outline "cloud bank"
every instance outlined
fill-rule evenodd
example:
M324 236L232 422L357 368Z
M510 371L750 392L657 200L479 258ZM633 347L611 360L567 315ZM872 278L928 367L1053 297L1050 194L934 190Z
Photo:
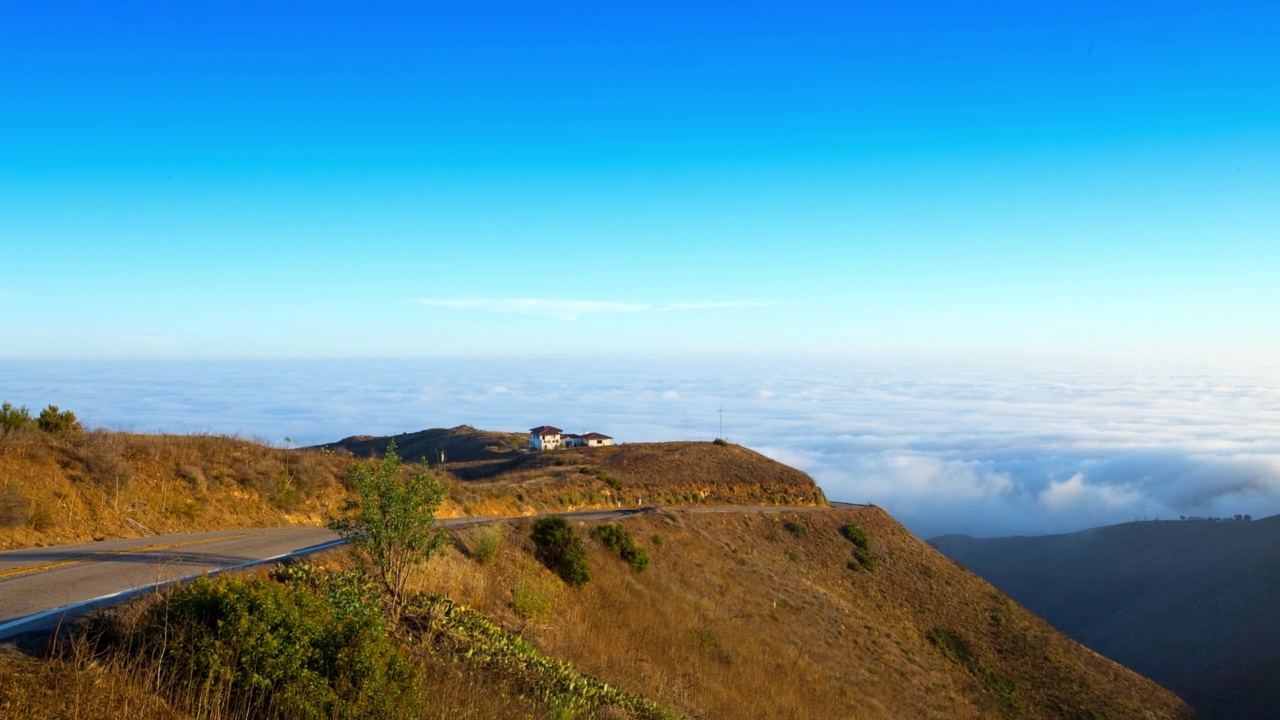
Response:
M986 536L1062 532L1142 518L1247 513L1259 517L1280 512L1280 373L1275 370L1059 371L964 368L689 362L556 362L425 360L313 362L0 363L0 399L37 408L52 403L73 410L92 425L131 430L238 434L277 443L314 444L356 434L388 434L461 424L520 431L548 422L569 430L601 430L623 441L711 440L721 431L735 441L811 473L832 499L880 504L924 538L952 532Z
M548 316L570 321L586 315L601 314L664 312L721 309L738 309L776 306L777 302L745 301L692 302L658 304L631 302L617 302L589 300L530 298L422 298L411 301L415 304L431 307L461 310L479 310L493 313Z

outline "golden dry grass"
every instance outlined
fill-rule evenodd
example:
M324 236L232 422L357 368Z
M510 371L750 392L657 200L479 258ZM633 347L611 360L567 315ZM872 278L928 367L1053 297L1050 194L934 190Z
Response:
M321 523L345 494L340 481L351 460L328 453L280 449L232 437L208 435L145 435L119 432L93 431L76 436L58 436L35 432L0 433L0 505L8 498L7 511L0 507L0 549L121 537L246 527Z
M692 514L666 512L627 519L624 524L654 558L649 570L637 574L590 540L593 581L578 592L565 587L530 558L527 522L512 523L509 541L493 564L481 565L456 552L431 563L421 588L449 594L522 633L549 654L572 661L580 670L700 718L885 718L1090 717L1187 718L1191 712L1173 694L1072 642L927 546L877 508L859 510L785 514ZM951 628L968 640L987 675L979 675L947 658L927 637L935 627ZM839 529L852 521L868 531L878 568L872 572L850 570L851 546ZM992 691L990 677L1007 678L1017 687L1008 697ZM551 606L543 613L529 613L527 595L544 596ZM783 527L788 520L805 526L803 538ZM471 530L459 534L460 548L469 548Z
M580 590L570 589L533 559L527 520L503 521L507 535L495 558L483 564L472 556L484 526L459 529L452 549L429 563L417 579L417 590L446 593L525 637L550 656L572 662L580 671L677 709L691 719L828 718L1190 718L1190 710L1169 692L1072 642L921 542L878 508L850 510L728 513L661 511L627 518L622 523L654 558L647 571L638 574L594 541L586 539L594 579ZM14 654L0 655L0 717L241 717L232 711L193 714L183 699L167 694L146 668L108 657L72 652L41 661ZM511 678L410 643L406 647L425 677L421 718L561 718L554 709L523 696ZM849 569L853 546L840 532L850 522L866 530L876 563L875 571ZM944 627L965 639L978 665L959 665L929 641L930 632ZM341 554L316 561L334 570L347 564ZM1005 678L1013 689L1004 695L991 685L990 677ZM578 525L585 539L590 526Z

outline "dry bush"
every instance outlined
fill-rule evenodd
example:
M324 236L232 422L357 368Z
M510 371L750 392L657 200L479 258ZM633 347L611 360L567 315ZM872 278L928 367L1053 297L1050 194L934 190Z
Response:
M30 516L32 501L24 495L16 485L9 484L0 489L0 527L16 527L27 523Z

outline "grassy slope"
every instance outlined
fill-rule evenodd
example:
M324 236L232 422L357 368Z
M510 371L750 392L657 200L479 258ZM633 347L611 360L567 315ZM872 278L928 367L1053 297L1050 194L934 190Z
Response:
M121 537L243 527L320 523L344 494L339 481L351 460L328 453L279 449L236 438L206 435L176 436L94 431L77 436L55 436L37 432L0 433L0 549Z
M581 670L701 718L1108 717L1190 717L1189 709L1168 691L1062 636L977 577L957 567L877 508L841 511L729 514L661 512L627 520L625 524L654 558L649 570L636 574L591 541L593 581L577 592L550 581L530 556L526 522L512 523L512 537L494 565L482 566L457 554L434 562L423 589L448 593L523 633L550 654L574 662ZM867 530L878 568L871 572L849 569L852 546L839 532L850 521ZM936 628L947 628L967 642L974 658L967 666L952 661L927 638ZM518 610L539 594L554 598L554 606L540 613ZM783 526L788 520L803 528L803 537Z
M532 558L528 519L503 523L509 534L493 563L482 565L469 556L484 527L458 530L455 548L429 564L419 583L422 591L447 593L522 635L549 656L572 662L579 670L629 692L642 694L691 718L1073 718L1186 718L1190 710L1169 692L1070 641L914 537L880 509L865 509L802 513L709 513L661 511L626 519L625 525L654 559L648 570L638 575L593 540L587 540L594 579L580 591L567 588ZM76 657L45 660L0 655L0 717L117 717L145 711L149 716L190 717L181 707L169 707L145 674L119 664ZM531 679L523 673L497 670L415 636L406 645L426 670L427 718L569 717L519 694ZM872 572L847 568L852 546L839 529L850 522L866 529L877 566ZM967 641L971 662L958 664L928 639L940 627ZM583 718L624 718L628 715L608 711Z
M93 539L246 527L321 523L347 495L341 479L355 460L384 450L389 438L350 438L327 447L286 450L236 438L209 435L177 436L94 431L78 436L55 436L37 432L0 434L0 549L86 541ZM681 504L826 504L821 492L807 475L744 448L703 443L660 443L536 453L512 450L523 441L521 434L486 432L463 426L395 437L405 460L437 458L443 449L447 462L439 467L451 477L451 494L440 515L525 515L548 511L646 503Z
M1094 529L1086 532L1047 537L986 539L943 537L932 541L944 552L986 578L1081 642L1167 684L1193 701L1206 718L1256 717L1250 709L1280 701L1275 685L1260 668L1280 667L1280 619L1273 610L1280 595L1280 576L1274 563L1280 555L1280 520L1280 516L1249 522L1139 522Z

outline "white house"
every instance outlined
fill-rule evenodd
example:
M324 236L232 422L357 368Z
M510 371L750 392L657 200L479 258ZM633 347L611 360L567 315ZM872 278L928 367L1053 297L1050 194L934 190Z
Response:
M549 450L557 448L562 445L562 430L549 426L541 426L530 429L530 448L534 450Z
M558 428L547 426L541 426L530 430L530 447L534 450L549 450L561 447L598 447L612 444L612 437L596 432L585 432L581 435L564 432Z

